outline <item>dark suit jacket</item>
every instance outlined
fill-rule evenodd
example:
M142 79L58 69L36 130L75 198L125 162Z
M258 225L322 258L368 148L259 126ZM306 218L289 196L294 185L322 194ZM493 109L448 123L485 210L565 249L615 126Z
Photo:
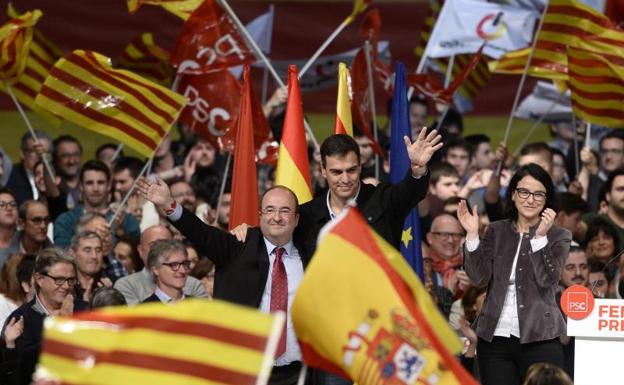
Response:
M26 172L21 162L13 167L7 183L5 187L9 188L15 195L16 200L19 206L20 204L27 200L33 199L33 195L31 186L28 180Z
M553 225L547 234L548 245L536 252L532 251L530 240L534 237L537 226L531 227L529 234L525 234L522 239L516 269L515 279L517 308L521 343L527 343L554 339L566 333L566 326L556 300L556 294L564 262L568 254L571 241L571 233L566 229ZM483 238L475 251L469 253L464 246L465 266L466 272L475 285L488 285L487 294L481 313L476 322L476 331L478 336L486 340L491 341L503 308L512 268L520 236L511 220L502 220L489 224Z
M362 213L371 227L395 248L399 249L402 232L406 216L426 196L429 180L429 173L418 179L414 178L409 171L405 178L398 184L381 183L376 186L362 183L357 200L357 207ZM321 228L331 220L327 205L327 194L323 194L300 206L300 216L299 223L295 231L294 238L301 241L308 255L312 255L316 248L317 238Z
M232 235L220 229L205 224L193 214L184 209L182 216L178 221L172 222L185 237L193 243L196 248L214 262L216 269L214 287L214 298L259 308L269 272L269 259L263 236L259 228L249 228L245 242L240 242ZM309 254L305 254L302 248L295 241L295 246L300 254L304 268L309 261Z

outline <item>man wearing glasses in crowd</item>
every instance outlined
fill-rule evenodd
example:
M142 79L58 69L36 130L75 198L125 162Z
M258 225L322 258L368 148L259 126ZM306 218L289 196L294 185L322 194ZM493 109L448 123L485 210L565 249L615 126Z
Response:
M4 188L0 190L0 268L7 261L10 256L19 250L19 235L17 229L17 217L18 219L17 202L15 196L10 190Z
M16 309L8 318L2 332L2 337L6 345L4 357L14 357L18 362L13 381L17 384L29 384L36 365L41 347L44 318L50 315L59 315L70 316L73 312L73 294L76 281L76 271L73 259L63 251L55 248L48 248L41 251L36 259L34 277L36 289L36 295L34 299Z
M464 242L465 237L465 233L459 222L455 216L444 213L435 217L432 223L430 231L426 237L429 244L433 270L436 274L437 284L446 288L455 294L459 291L463 291L470 285L470 281L465 271L460 269L463 264L463 257L461 253L461 248Z

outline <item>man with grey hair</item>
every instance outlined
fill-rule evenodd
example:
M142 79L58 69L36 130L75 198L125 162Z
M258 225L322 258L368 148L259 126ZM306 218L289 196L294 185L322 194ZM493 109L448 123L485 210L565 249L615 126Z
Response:
M142 302L159 302L168 303L184 299L186 296L184 290L190 271L191 262L188 258L186 247L181 241L175 240L158 240L152 246L148 254L147 265L156 283L156 288L153 294Z
M82 231L73 237L71 243L69 250L75 261L77 277L77 283L75 286L75 310L83 310L87 309L93 293L97 288L105 286L112 287L113 283L111 279L107 276L104 270L104 262L102 242L101 238L95 232L89 231Z
M147 266L148 262L148 254L153 244L159 240L169 240L173 239L173 235L167 227L160 225L155 225L148 228L142 233L140 243L138 247L138 252L141 259L146 266L143 270L117 280L114 285L114 288L120 291L124 296L128 304L136 304L140 303L154 293L156 288L156 284ZM192 277L188 277L183 291L189 296L196 297L207 298L208 294L200 281Z
M70 316L73 312L73 288L76 282L76 272L73 258L61 250L53 248L45 248L38 254L35 264L34 279L36 290L35 298L16 309L8 318L3 329L2 336L6 343L5 354L18 357L19 365L19 373L16 373L15 384L30 384L32 375L37 362L41 346L44 318L50 315L59 315ZM10 337L4 334L8 324L14 326L18 324L23 332L16 338Z
M37 200L39 197L39 193L35 183L34 172L35 165L41 158L41 154L51 160L51 154L52 143L50 135L44 131L36 130L35 133L38 139L36 140L27 132L22 136L20 146L20 163L14 166L5 187L9 188L15 195L18 205L29 199L33 199Z

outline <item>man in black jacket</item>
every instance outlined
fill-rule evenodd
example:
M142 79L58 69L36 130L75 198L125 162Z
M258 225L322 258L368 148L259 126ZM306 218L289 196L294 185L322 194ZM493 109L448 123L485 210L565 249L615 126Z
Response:
M240 304L254 307L266 312L280 310L286 312L287 318L285 329L277 349L276 358L269 382L270 385L296 385L301 366L301 352L297 343L290 315L290 308L297 288L303 276L303 270L309 260L309 254L305 254L302 248L293 242L293 232L299 220L297 196L288 188L277 185L266 191L261 200L260 221L260 228L249 228L245 242L239 242L235 236L218 228L204 224L197 216L186 210L174 200L168 187L162 180L152 183L143 177L137 184L137 189L141 195L152 202L166 213L169 219L183 235L212 260L216 266L214 289L214 297Z

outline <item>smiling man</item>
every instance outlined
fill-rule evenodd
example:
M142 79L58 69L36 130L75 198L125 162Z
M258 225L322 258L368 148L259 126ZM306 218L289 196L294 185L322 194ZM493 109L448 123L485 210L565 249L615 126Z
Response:
M265 312L284 311L287 315L285 329L279 342L274 365L269 381L271 385L295 385L302 365L301 351L297 343L290 314L290 309L296 291L303 276L303 271L310 258L299 245L293 242L293 232L299 221L298 202L294 193L286 187L277 185L267 190L262 197L259 215L260 227L249 228L245 242L239 242L235 236L221 229L204 224L199 218L176 202L172 196L169 188L162 180L152 183L142 177L137 184L138 191L147 199L163 210L174 225L196 248L199 252L208 255L215 265L214 297L240 304L255 307ZM352 182L345 181L343 186L338 189L341 193L349 188Z

